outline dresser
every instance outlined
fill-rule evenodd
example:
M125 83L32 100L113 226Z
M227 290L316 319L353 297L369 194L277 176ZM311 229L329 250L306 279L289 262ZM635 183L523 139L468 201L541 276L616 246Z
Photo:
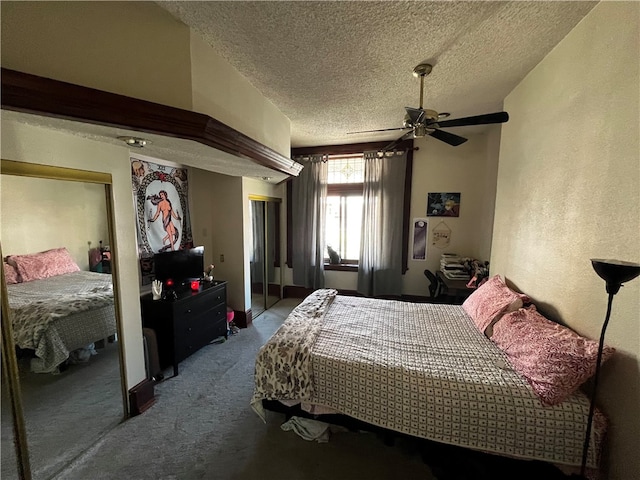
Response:
M156 333L160 367L164 369L173 365L174 376L178 374L178 364L186 358L215 339L222 336L227 337L226 287L227 282L218 280L210 282L202 282L198 290L184 289L177 291L175 300L152 300L152 294L141 295L141 306L143 327L153 329Z

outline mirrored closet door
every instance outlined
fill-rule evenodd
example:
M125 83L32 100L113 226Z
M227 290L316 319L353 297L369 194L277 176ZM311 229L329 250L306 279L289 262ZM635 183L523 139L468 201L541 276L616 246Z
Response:
M112 261L111 273L91 271L91 255L101 241L111 261L118 257L113 238L111 175L2 160L1 191L2 224L0 228L4 272L2 313L3 361L2 423L2 479L32 478L42 480L55 477L80 454L93 445L107 432L123 421L127 415L127 401L121 345L122 328L119 319L116 261ZM29 302L44 296L53 291L56 296L40 303L56 307L55 311L36 309L37 316L27 314ZM11 411L12 398L18 398L22 419ZM33 254L56 250L56 257L38 256L35 264ZM24 457L13 448L14 440L26 451ZM65 258L70 259L67 264L69 271L58 271Z
M280 246L280 215L281 199L256 196L249 196L252 225L252 243L253 247L250 260L251 270L252 313L253 319L272 306L282 298L282 276Z

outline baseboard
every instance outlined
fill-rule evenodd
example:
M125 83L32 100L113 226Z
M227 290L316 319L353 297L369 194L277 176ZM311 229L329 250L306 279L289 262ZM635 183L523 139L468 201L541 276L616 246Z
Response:
M234 310L234 321L235 325L239 328L247 328L252 322L252 312L250 308L246 311L240 311Z
M142 413L152 406L155 402L154 381L150 379L146 379L133 387L129 391L129 407L131 416L135 416Z

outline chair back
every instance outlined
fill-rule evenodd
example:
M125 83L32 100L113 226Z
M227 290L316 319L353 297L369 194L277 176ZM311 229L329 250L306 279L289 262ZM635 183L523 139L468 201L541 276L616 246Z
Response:
M439 295L439 291L440 283L434 273L427 269L425 269L424 274L430 282L429 287L430 296L435 299Z

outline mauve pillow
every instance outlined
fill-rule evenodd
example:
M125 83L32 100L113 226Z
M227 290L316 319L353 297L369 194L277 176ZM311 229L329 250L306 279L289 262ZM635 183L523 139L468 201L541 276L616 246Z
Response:
M8 262L3 262L4 266L5 280L7 284L13 284L20 283L21 281L18 273L14 266L7 263Z
M488 327L498 320L503 313L515 311L523 306L523 300L521 297L529 298L511 290L504 282L498 274L490 278L473 292L464 302L462 306L465 311L473 320L479 330L489 336L491 333L486 331Z
M549 320L540 314L533 305L504 315L500 321L495 324L491 340L506 353L510 363L515 370L525 377L544 404L554 405L562 402L590 377L595 373L598 346L598 342L585 338L568 328ZM606 361L616 350L606 345L603 350L602 362Z
M75 272L81 270L70 255L66 248L63 247L32 254L22 255L13 255L7 258L7 262L14 265L23 282L47 278L58 275Z

